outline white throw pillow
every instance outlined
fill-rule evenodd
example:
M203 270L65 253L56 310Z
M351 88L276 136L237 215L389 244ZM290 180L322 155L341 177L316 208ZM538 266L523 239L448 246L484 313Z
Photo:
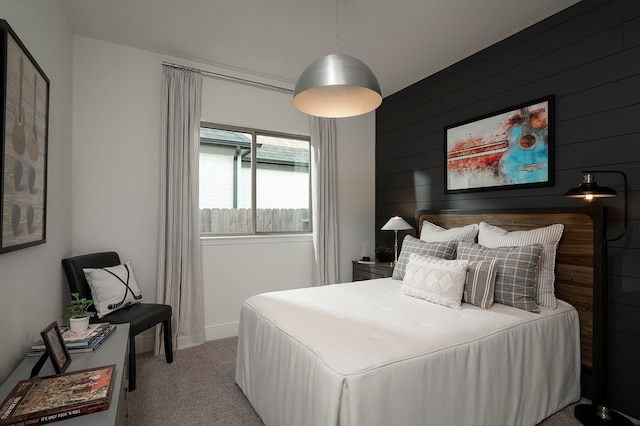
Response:
M460 309L466 277L468 262L464 260L446 260L423 256L416 254L411 254L404 276L401 290L404 294L448 307Z
M542 244L543 248L537 271L536 289L534 296L538 305L555 309L557 305L557 300L555 296L555 269L556 251L564 229L564 224L555 224L530 230L510 232L498 227L481 222L479 228L478 243L489 248L509 246L526 246L534 244Z
M142 302L142 296L133 272L131 261L127 260L124 264L111 267L99 268L84 268L83 270L91 291L98 318L102 318L106 315L117 310L133 304Z
M475 242L479 227L478 224L472 224L461 227L452 228L448 229L444 228L425 220L422 224L420 239L427 242L442 241L457 241L459 240L471 242Z

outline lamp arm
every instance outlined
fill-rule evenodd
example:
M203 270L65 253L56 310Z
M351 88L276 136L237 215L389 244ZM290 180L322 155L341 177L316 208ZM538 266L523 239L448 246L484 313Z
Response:
M606 243L619 240L626 234L628 226L628 182L626 174L624 172L616 170L595 170L591 171L582 171L582 173L595 173L599 174L604 173L611 173L620 174L623 178L624 205L623 228L620 234L616 237L611 239L606 237L606 231L605 233L604 242Z
M624 185L624 210L623 229L620 235L614 239L608 240L609 241L614 241L619 239L623 237L627 231L628 223L628 182L626 174L624 172L618 171L623 177Z

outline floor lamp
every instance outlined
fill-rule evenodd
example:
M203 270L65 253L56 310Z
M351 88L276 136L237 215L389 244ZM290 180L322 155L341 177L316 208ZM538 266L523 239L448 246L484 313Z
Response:
M630 420L608 408L607 399L608 361L607 357L608 341L608 304L607 300L608 260L608 243L622 238L626 234L628 223L628 202L627 179L626 174L620 171L598 170L600 171L583 171L584 179L580 186L567 191L563 196L571 198L582 198L589 202L597 198L615 197L618 193L613 189L599 186L595 179L594 173L609 173L620 174L624 181L624 225L620 234L614 238L608 238L605 229L603 233L603 258L602 287L598 301L594 296L593 322L594 344L592 373L593 371L593 387L592 404L579 404L575 407L574 416L584 425L633 425Z
M401 216L395 216L390 218L381 229L387 231L392 230L395 232L394 253L394 267L397 263L398 259L398 230L406 230L413 229L413 226L406 222Z

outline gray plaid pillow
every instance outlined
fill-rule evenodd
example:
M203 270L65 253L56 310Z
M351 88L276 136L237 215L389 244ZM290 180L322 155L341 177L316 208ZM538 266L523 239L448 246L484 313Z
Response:
M555 295L555 273L556 253L558 245L563 233L564 228L564 224L555 224L545 227L528 230L514 231L510 232L498 227L481 222L479 226L478 243L486 247L493 248L503 246L524 246L538 243L543 245L543 249L538 266L536 289L536 302L541 306L556 308L557 302Z
M404 239L402 244L401 251L398 257L398 261L394 269L392 278L398 280L402 280L404 276L409 259L411 253L439 258L447 260L451 260L455 257L457 241L435 242L426 242L407 235Z
M479 244L460 241L457 248L457 259L475 261L497 258L498 262L495 285L494 301L500 303L539 314L540 310L535 300L536 282L536 272L541 253L543 248L542 244L535 244L527 246L488 248Z

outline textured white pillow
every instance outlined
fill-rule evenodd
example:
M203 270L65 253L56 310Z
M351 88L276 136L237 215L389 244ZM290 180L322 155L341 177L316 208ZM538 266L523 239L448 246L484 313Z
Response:
M457 241L459 240L471 242L475 242L479 227L478 224L472 224L461 227L446 229L425 220L422 224L420 239L427 242L442 241Z
M468 262L464 260L446 260L423 256L411 253L404 276L401 291L407 295L422 299L448 307L460 309L466 277Z
M509 246L525 246L535 244L542 244L543 248L537 271L536 289L534 296L538 305L555 309L557 305L557 300L555 296L555 269L556 251L564 229L564 224L555 224L540 228L523 231L514 231L510 232L498 227L481 222L479 226L478 243L489 248Z
M117 310L133 304L142 302L142 296L133 272L131 261L127 260L124 264L111 267L99 268L84 268L83 271L90 287L98 318L102 318L106 315Z

